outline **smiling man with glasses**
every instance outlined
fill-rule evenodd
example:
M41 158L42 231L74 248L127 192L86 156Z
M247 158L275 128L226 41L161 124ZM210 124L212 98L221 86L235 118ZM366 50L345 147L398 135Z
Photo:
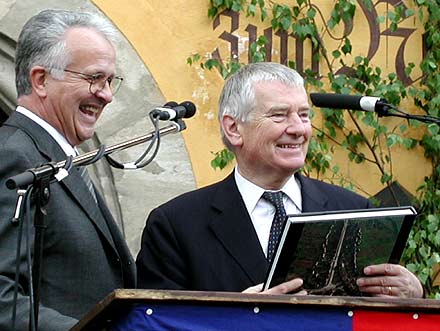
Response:
M96 15L58 10L46 10L31 18L24 26L18 40L16 55L16 84L18 95L18 107L0 129L0 326L0 330L12 330L13 297L16 265L20 266L15 330L28 330L30 307L29 276L26 270L25 246L21 247L21 256L16 257L16 249L19 236L18 229L10 223L17 197L15 192L6 188L5 181L12 176L51 161L56 162L77 154L76 146L93 136L96 123L106 105L110 104L123 79L115 74L116 53L112 41L116 30L108 21ZM68 330L91 308L115 288L135 288L135 273L134 262L122 235L98 191L94 187L83 168L74 167L65 179L50 185L51 197L46 207L45 223L47 227L43 244L38 331ZM31 218L36 207L32 205Z
M103 37L101 33L86 27L79 26L67 29L65 35L65 51L69 53L65 58L71 60L67 64L63 58L53 60L59 62L54 65L37 64L31 70L31 78L41 79L44 89L40 90L44 95L37 93L37 96L42 97L41 109L34 107L32 111L47 121L60 133L66 138L70 145L75 146L92 137L95 129L95 125L105 106L112 101L113 96L119 88L122 78L115 75L115 51L111 41ZM26 103L27 96L20 98Z

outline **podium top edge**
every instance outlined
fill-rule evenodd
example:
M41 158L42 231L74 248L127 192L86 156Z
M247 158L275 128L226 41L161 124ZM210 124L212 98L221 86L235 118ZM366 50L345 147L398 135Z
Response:
M303 296L291 295L277 295L225 292L186 291L172 290L127 289L117 289L110 294L106 299L111 301L116 300L139 301L161 301L218 302L272 304L320 305L331 306L364 307L374 307L378 308L382 307L388 309L392 307L401 310L410 310L417 309L428 310L432 309L440 311L440 300L407 298L390 298L368 297L332 296L327 296L307 295Z
M95 306L70 330L73 331L93 330L95 326L110 321L114 314L137 304L168 304L209 305L215 306L228 305L261 305L294 306L323 309L330 308L337 308L358 309L374 311L422 312L440 314L440 300L426 299L382 298L370 297L324 296L308 295L304 296L290 295L274 295L226 292L183 291L171 290L127 289L116 289Z

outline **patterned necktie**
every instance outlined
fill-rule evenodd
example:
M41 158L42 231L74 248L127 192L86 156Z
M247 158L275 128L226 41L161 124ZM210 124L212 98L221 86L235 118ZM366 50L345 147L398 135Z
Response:
M275 213L270 231L268 246L267 258L269 262L271 262L274 254L276 245L281 234L282 229L286 219L286 213L283 202L283 192L280 191L276 192L271 192L267 191L263 193L262 197L269 202L275 207Z
M92 181L85 166L83 166L79 168L79 172L85 183L95 202L96 203L97 203L97 199L95 190L94 189Z

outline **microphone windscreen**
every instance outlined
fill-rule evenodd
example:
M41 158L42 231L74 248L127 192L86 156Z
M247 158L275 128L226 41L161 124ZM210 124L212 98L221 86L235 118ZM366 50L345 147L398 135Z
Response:
M178 104L178 103L174 101L170 101L166 103L165 103L163 107L169 108L173 108L179 105Z
M186 110L186 112L184 118L189 118L193 116L194 116L195 112L196 112L196 108L195 104L190 101L185 101L181 103L180 106L183 106Z
M358 110L363 110L360 104L360 99L361 101L362 96L350 95L339 94L321 93L311 93L310 96L312 102L314 106L325 108L343 109Z

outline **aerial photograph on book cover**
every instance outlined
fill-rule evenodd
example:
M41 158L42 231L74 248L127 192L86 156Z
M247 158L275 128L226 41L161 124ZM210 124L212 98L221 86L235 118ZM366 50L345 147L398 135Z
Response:
M303 288L307 290L309 294L323 295L362 296L356 284L356 279L362 276L364 267L375 264L386 263L398 263L404 248L409 232L408 224L404 221L406 216L398 215L367 218L356 218L307 222L301 223L291 223L286 232L278 258L274 263L279 265L273 265L274 271L272 282L279 283L297 277L304 279Z

